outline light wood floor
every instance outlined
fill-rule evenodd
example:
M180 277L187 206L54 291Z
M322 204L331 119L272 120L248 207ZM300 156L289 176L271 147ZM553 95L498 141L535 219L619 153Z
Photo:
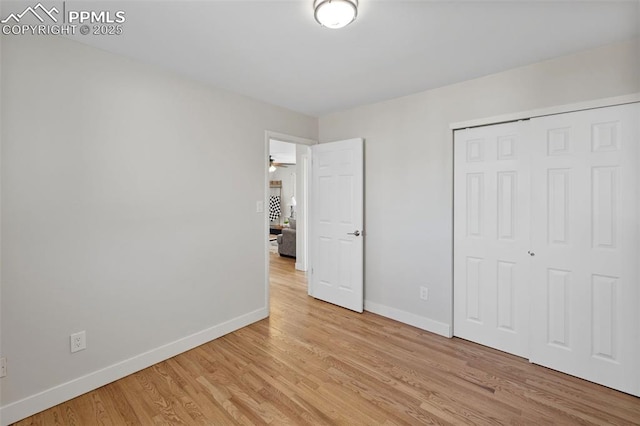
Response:
M640 424L640 399L530 364L525 360L458 339L447 339L369 313L357 314L307 297L304 275L293 271L293 261L272 254L271 317L20 422L19 425L104 425L192 424L215 425L242 424L304 425L335 424L362 425L441 424Z

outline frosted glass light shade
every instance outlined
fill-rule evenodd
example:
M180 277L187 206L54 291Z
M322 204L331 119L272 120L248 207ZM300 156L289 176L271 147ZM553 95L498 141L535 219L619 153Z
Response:
M344 27L351 23L357 17L357 12L358 0L315 0L314 5L314 16L317 22L328 28L335 29Z

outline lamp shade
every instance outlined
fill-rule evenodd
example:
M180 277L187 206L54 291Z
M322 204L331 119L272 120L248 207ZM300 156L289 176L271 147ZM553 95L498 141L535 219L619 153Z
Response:
M314 0L314 16L317 22L328 28L335 29L344 27L351 23L357 16L357 12L358 0Z

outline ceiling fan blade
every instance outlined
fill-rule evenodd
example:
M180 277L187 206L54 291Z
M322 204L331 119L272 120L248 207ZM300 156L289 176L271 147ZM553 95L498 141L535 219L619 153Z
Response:
M272 166L277 167L281 167L285 168L291 166L295 166L295 163L286 163L274 161L273 156L271 155L269 155L269 164Z

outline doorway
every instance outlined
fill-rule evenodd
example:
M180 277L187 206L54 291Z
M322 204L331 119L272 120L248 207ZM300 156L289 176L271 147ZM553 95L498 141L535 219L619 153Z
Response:
M308 233L308 225L311 151L310 146L316 144L316 141L268 131L265 135L265 195L264 199L266 246L265 250L267 307L269 304L269 280L271 276L272 259L277 258L279 267L286 266L295 271L306 273L309 264Z

